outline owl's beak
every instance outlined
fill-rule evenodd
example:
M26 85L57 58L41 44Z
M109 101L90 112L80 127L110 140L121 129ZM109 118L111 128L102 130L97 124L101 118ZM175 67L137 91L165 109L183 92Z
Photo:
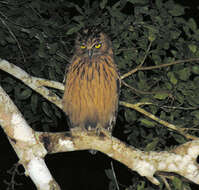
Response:
M88 55L91 60L93 53L93 49L91 48L92 49L88 49Z

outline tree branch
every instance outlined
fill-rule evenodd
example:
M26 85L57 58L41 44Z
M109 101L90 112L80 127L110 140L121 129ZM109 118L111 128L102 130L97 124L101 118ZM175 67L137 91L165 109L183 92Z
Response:
M148 105L153 104L148 102L132 104L126 102L120 101L120 105L130 108L131 108L139 112L148 117L164 126L166 126L168 128L178 132L179 133L188 139L198 140L199 138L195 136L191 135L188 134L184 132L186 130L183 128L181 128L167 122L163 120L162 120L154 115L139 107L142 105Z
M43 158L48 153L53 153L78 150L93 149L100 151L117 160L124 164L131 169L137 171L142 176L146 177L155 184L159 184L159 181L153 176L157 171L174 172L179 174L198 184L199 184L199 172L196 160L199 153L199 141L197 140L186 143L170 151L156 152L144 152L127 145L119 140L113 137L106 131L102 129L99 135L97 135L92 131L72 130L71 132L57 133L48 133L36 132L31 129L23 118L16 107L5 92L0 87L0 123L8 137L9 140L20 160L26 170L27 175L29 175L39 189L47 190L51 187L59 190L59 187L52 177L45 164ZM30 87L55 104L62 109L60 98L51 92L46 88L41 85L50 84L47 86L56 86L56 82L51 84L52 81L32 77L21 69L11 64L4 60L0 60L0 68L21 80ZM141 105L152 104L150 103L143 103L131 104L121 101L120 105L137 110L137 111L166 126L173 130L175 130L187 137L193 139L198 139L198 138L184 133L179 128L160 119L140 108ZM63 88L63 84L57 83L59 86L59 90ZM41 172L38 176L38 171Z
M166 67L177 64L188 62L199 61L199 58L190 58L192 59L188 59L175 61L165 64L158 65L146 67L140 67L140 65L134 69L126 73L121 76L121 79L123 79L129 76L138 71L149 70L155 69L159 69L165 67Z
M43 86L46 86L57 89L64 90L64 85L61 83L40 78L34 77L30 75L20 68L9 62L5 60L0 60L0 69L1 69L22 81L23 82L28 86L34 90L54 104L58 106L61 110L62 109L62 105L61 100L58 96ZM120 101L120 105L125 106L123 107L131 108L141 113L164 126L168 127L168 128L178 132L179 133L184 136L188 139L197 139L199 138L188 134L184 132L185 130L184 128L182 129L174 125L162 120L150 113L139 107L142 105L148 105L152 103L140 103L132 104L125 102ZM194 59L189 59L192 60Z
M28 86L50 101L51 102L56 105L61 109L62 109L62 105L61 100L58 96L43 86L46 86L57 89L64 90L64 85L61 83L54 81L52 81L35 77L32 76L13 64L10 63L5 60L0 60L0 69L1 69L7 72L13 76L17 78L23 82ZM197 139L199 138L188 134L184 132L185 130L178 127L174 125L162 120L150 113L141 108L140 109L140 105L145 105L150 104L152 103L140 103L132 104L125 102L120 101L120 105L130 108L131 108L139 112L161 124L173 130L178 132L182 135L186 137L188 139Z
M50 190L52 189L57 190L61 190L51 175L43 159L47 152L43 145L36 138L34 131L30 128L17 108L9 97L0 86L0 124L4 131L7 135L9 141L16 153L19 159L19 161L25 169L27 176L28 174L38 189L46 190Z
M106 154L110 157L124 164L132 170L137 171L141 176L145 176L153 183L157 185L160 183L154 176L155 173L159 171L168 172L174 172L183 176L193 182L199 184L199 172L198 165L196 161L197 157L199 153L199 140L192 141L184 144L170 151L154 152L156 151L145 152L137 149L122 142L116 138L112 137L107 131L101 130L100 134L98 135L91 131L89 132L80 130L76 130L71 133L70 132L62 133L56 133L36 132L36 135L40 141L44 143L46 148L49 153L53 153L71 151L79 150L94 149L102 152Z
M43 86L46 86L54 88L56 87L57 89L64 90L64 85L58 82L48 80L35 77L34 77L30 75L26 72L20 68L11 63L8 62L8 61L0 59L0 69L10 74L16 78L20 80L25 84L51 102L61 109L62 109L62 105L61 100L57 95L49 90L45 87Z

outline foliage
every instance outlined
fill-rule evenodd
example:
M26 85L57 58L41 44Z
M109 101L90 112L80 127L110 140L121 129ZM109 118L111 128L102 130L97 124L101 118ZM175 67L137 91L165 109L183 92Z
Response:
M87 0L83 1L43 0L26 1L9 0L0 2L0 47L1 57L19 66L32 75L52 80L63 81L65 66L69 64L73 49L74 36L82 27L95 25L101 27L111 37L115 54L115 59L118 65L121 75L126 73L143 63L143 67L166 64L178 60L182 60L199 57L199 30L194 18L184 19L185 8L175 3L171 0L159 0L151 1L147 0L93 1ZM146 110L164 120L183 128L197 129L199 125L199 69L198 62L186 62L151 70L139 71L123 80L133 88L122 86L120 99L131 103L144 102L150 102L153 104L144 107ZM186 141L184 137L159 125L145 116L132 110L120 106L116 133L132 145L143 150L164 150L170 147ZM19 81L12 77L0 71L0 83L9 94L20 109L31 126L39 130L50 130L59 128L65 115L59 109L52 105ZM125 184L128 189L166 189L163 183L158 188L153 186L146 180L142 178L135 180L138 176L134 175L132 180L134 184ZM172 189L190 188L188 183L182 182L179 178L175 178L169 182ZM116 189L114 180L108 174L111 181L110 189ZM197 131L188 131L194 135L198 135ZM61 96L61 92L56 92Z

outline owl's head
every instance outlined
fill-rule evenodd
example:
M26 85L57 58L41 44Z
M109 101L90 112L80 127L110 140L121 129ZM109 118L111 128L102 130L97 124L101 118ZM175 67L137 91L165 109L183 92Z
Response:
M102 32L96 27L89 27L91 28L82 29L77 36L75 43L75 53L82 56L91 58L95 56L103 55L108 54L112 55L113 54L112 49L112 45L107 35Z

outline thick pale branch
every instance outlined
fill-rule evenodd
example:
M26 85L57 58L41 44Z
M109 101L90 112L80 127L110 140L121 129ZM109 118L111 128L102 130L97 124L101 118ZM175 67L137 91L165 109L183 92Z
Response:
M192 141L182 145L177 148L170 151L157 152L153 151L149 152L144 152L127 145L119 140L113 137L108 133L104 130L103 130L97 135L91 131L90 132L82 131L76 131L71 134L70 132L66 133L44 133L40 132L36 134L40 140L40 141L44 143L47 150L51 153L70 151L90 149L94 149L102 152L106 154L114 159L119 161L124 164L131 169L138 172L141 176L145 176L152 182L157 185L159 184L158 180L154 176L155 173L159 171L168 172L174 172L181 175L190 180L198 184L199 184L199 174L198 165L196 161L197 157L199 153L199 141Z
M30 75L18 67L13 64L10 63L5 60L1 60L0 58L0 69L4 70L5 71L24 82L25 84L40 94L45 98L56 105L61 109L62 109L62 106L61 99L56 95L46 88L43 86L46 86L59 89L62 90L64 89L64 85L58 82L52 81L47 80L30 76ZM171 129L179 132L187 138L193 139L197 139L198 138L185 133L181 129L176 127L176 126L169 123L158 118L151 114L147 112L143 109L138 106L138 104L131 104L124 102L120 102L120 105L124 105L123 106L132 108L141 113L167 127Z
M0 58L0 69L1 69L7 72L17 78L23 81L24 83L47 99L51 102L55 104L62 110L62 106L61 99L49 90L43 86L45 86L55 88L60 90L64 90L64 85L61 83L53 81L51 81L39 78L33 77L28 74L20 68L11 63L10 63L5 60L1 60ZM128 104L130 103L120 101L120 105L131 108L158 122L159 123L173 130L177 131L184 136L189 139L199 139L196 137L188 134L184 132L184 129L182 129L174 125L160 119L141 108L140 107L140 103L132 104ZM158 66L154 66L154 68L169 66L173 64L176 64L184 62L195 61L199 60L199 58L194 58L192 59L182 60L162 65ZM145 68L145 70L149 67L143 67L139 66L135 69L141 69ZM150 42L146 55L147 55L150 49L151 45L151 43ZM129 76L129 75L132 71L126 74ZM143 63L145 59L143 59L142 63L143 65Z
M28 86L40 94L51 102L55 104L60 108L62 108L62 106L61 99L55 94L51 92L51 91L44 87L46 84L46 86L54 87L57 85L58 87L56 88L61 89L65 88L63 86L63 85L58 82L52 81L47 80L34 77L30 75L20 68L11 63L8 62L8 61L0 59L0 69L8 73L17 78L23 82ZM51 83L51 86L50 85Z
M53 189L60 189L50 174L42 158L46 155L46 148L50 154L51 153L89 149L94 149L102 152L124 164L131 169L136 171L141 175L146 177L155 184L159 184L158 180L154 176L156 171L174 172L179 174L198 184L199 184L199 173L196 159L199 153L199 141L196 140L185 144L169 152L144 152L127 145L115 138L105 131L102 130L99 135L97 135L91 131L90 132L82 131L74 131L71 133L42 133L34 132L28 125L13 103L5 93L1 87L0 90L0 123L8 137L9 140L16 152L20 160L27 172L38 188L43 190L48 189L50 181L50 187L56 187ZM11 64L4 60L0 60L0 69L1 69L11 74L22 81L30 87L55 104L62 109L61 101L59 97L52 93L46 88L42 86L44 85L53 87L57 84L50 85L51 81L42 81L45 79L39 79L31 76L19 68ZM120 102L120 105L130 108L132 108L140 112L154 120L170 128L179 132L184 135L176 126L170 124L159 119L140 108L140 105L147 103L130 104L125 102ZM46 181L43 181L38 178L36 173L41 170L42 174ZM190 136L185 135L187 138L198 139L189 135ZM62 84L58 83L60 89L64 88Z
M17 108L13 103L9 97L0 86L0 124L3 129L7 135L8 139L15 151L19 158L19 162L23 165L26 171L26 174L30 176L32 180L38 189L38 190L42 189L43 190L49 190L54 188L56 190L61 190L51 175L50 172L46 166L43 157L47 154L46 150L43 145L36 138L34 132L28 125L21 114Z

